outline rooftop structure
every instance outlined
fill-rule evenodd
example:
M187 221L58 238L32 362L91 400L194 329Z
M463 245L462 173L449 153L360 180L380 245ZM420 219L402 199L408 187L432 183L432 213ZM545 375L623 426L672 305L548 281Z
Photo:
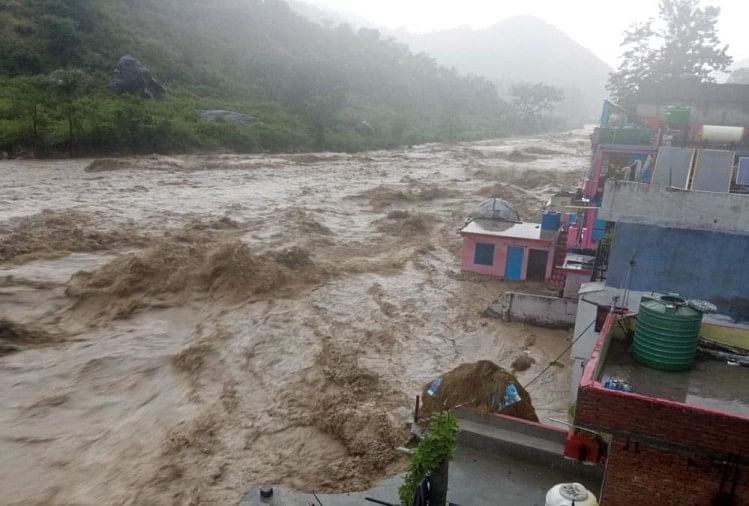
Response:
M499 199L492 199L479 206L483 213L473 213L473 218L460 230L463 238L462 270L508 280L527 280L544 281L551 278L555 261L555 252L560 238L561 216L558 212L548 212L543 214L541 223L532 223L507 220L517 215L509 204ZM485 216L494 214L500 217L493 219L475 217L478 215ZM500 201L502 209L500 213L496 212L497 206L496 201Z
M636 504L682 505L687 504L744 504L749 495L749 401L746 396L746 386L749 381L749 369L699 357L694 368L684 372L663 372L642 365L630 357L628 348L631 331L635 323L632 316L609 312L591 357L585 366L579 389L575 413L575 427L595 432L608 441L607 467L601 503L612 506ZM608 377L620 378L632 385L633 393L605 387ZM749 331L739 329L744 343L749 343ZM703 323L703 329L714 325Z
M541 224L525 222L517 223L482 219L478 219L470 222L461 229L462 234L477 234L498 237L523 239L543 241L552 241L559 230L542 230Z
M626 340L614 338L609 341L606 355L598 360L603 360L597 382L603 383L609 378L625 378L635 388L635 392L647 397L672 401L692 406L749 417L749 398L746 394L746 389L749 384L749 368L729 365L724 361L705 358L698 359L693 368L687 371L678 373L657 370L640 364L631 356Z
M682 123L749 127L749 85L741 84L729 84L703 83L690 80L681 80L669 82L643 85L636 98L636 114L642 118L656 118L667 121L669 114L669 107L676 105L683 107L686 121L680 120Z

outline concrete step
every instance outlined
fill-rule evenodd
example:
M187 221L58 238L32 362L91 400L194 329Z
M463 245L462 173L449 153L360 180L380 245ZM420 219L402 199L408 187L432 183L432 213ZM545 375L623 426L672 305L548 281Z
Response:
M529 435L466 420L459 420L460 431L459 442L469 447L504 457L512 457L539 464L551 466L558 464L563 455L565 444L540 438Z
M460 446L474 449L495 457L508 458L588 477L600 478L602 471L601 467L586 464L563 457L566 438L566 431L551 426L500 416L489 415L483 416L478 412L470 410L456 410L460 429L458 440Z

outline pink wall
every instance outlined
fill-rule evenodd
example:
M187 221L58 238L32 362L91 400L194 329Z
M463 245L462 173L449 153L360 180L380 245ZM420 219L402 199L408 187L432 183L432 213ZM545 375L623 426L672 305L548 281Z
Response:
M472 234L463 234L462 263L462 270L496 277L504 279L507 246L524 247L524 253L521 278L526 280L529 249L543 250L548 252L548 259L546 271L546 279L550 278L552 273L554 257L553 243L545 241L528 240ZM478 265L474 264L476 242L495 245L494 261L492 266Z

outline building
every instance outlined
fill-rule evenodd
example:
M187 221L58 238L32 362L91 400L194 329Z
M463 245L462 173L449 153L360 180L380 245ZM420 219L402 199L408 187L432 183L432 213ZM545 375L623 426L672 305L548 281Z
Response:
M580 284L571 353L573 364L570 398L575 410L575 427L585 434L596 433L606 444L606 471L601 504L730 505L749 504L749 398L746 394L749 370L735 364L749 362L749 271L743 266L749 246L749 182L741 167L749 167L749 86L683 83L644 88L637 99L636 114L606 103L601 124L592 137L594 155L584 188L584 201L577 212L577 231L570 226L567 257L579 252L596 255L591 282ZM685 298L713 302L716 312L705 316L698 331L700 355L693 369L682 372L663 372L641 365L629 353L641 301L654 293L678 293ZM635 392L612 390L606 384L609 377L630 382ZM713 344L729 351L718 360L706 359Z
M688 298L706 299L716 304L719 312L738 322L749 320L749 272L745 260L749 251L749 195L721 192L690 191L665 186L629 182L613 181L607 184L600 215L613 223L613 239L607 260L606 286L637 291L677 292Z
M574 423L577 428L596 434L605 441L606 465L601 504L608 506L628 506L634 504L655 504L664 506L749 505L749 397L745 394L749 380L749 368L731 365L724 360L698 359L694 367L684 372L665 372L641 365L628 352L628 340L634 321L632 315L608 312L591 357L585 366L577 398ZM736 343L743 343L749 351L749 329L731 330L703 322L702 333L731 335ZM605 387L609 377L626 379L633 388L633 393Z
M542 223L520 222L517 214L509 203L501 199L490 199L482 204L476 212L472 213L471 220L460 230L463 239L462 260L462 270L507 280L545 281L551 278L554 265L556 247L560 236L561 220L560 214L555 212L544 214Z
M674 114L674 105L686 114L679 122L697 125L749 126L749 85L735 84L704 83L688 80L660 83L642 86L636 99L635 113L641 118L648 120L652 124L658 125L669 119L670 114Z

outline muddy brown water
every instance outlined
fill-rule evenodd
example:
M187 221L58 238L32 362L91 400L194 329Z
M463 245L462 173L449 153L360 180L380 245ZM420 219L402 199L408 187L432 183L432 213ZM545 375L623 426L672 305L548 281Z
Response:
M507 368L523 353L536 360L529 369L518 373L519 381L529 381L568 345L568 334L482 318L479 314L502 290L519 286L461 275L459 229L467 215L497 183L525 219L534 220L542 203L556 190L574 188L582 176L589 152L584 132L354 154L152 157L98 162L87 172L90 161L0 161L0 328L0 345L0 504L231 504L254 483L275 483L310 491L358 490L402 468L404 462L393 449L404 442L415 394L433 377L464 362L487 358ZM553 367L529 389L541 420L565 417L569 368Z

